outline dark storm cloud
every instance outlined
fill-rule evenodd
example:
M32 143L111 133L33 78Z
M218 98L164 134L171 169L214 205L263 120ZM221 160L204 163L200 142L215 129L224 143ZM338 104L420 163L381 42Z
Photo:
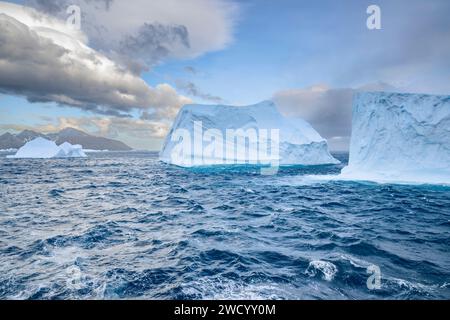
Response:
M81 47L77 50L70 50L58 45L49 38L42 37L26 25L7 15L0 14L0 73L0 92L26 96L30 102L54 102L79 108L90 112L119 116L126 116L132 109L165 108L178 108L182 103L173 89L168 86L149 87L142 79L120 69L106 58L87 48Z
M348 88L329 88L326 86L318 86L302 89L294 89L281 91L276 93L273 98L281 112L288 117L299 117L309 122L324 138L328 139L332 149L342 150L348 148L351 134L352 110L352 102L354 93L358 91L399 91L399 89L384 83L380 83L369 84L356 89Z
M153 24L145 23L138 31L136 34L127 36L120 42L118 50L123 56L143 61L147 65L152 65L157 63L169 56L173 47L180 46L189 48L189 35L186 26L174 25Z
M323 137L328 138L349 136L351 129L351 116L353 89L332 89L320 87L315 87L304 89L296 89L281 91L275 94L274 100L282 113L290 117L299 117L304 119L310 123Z
M143 23L135 32L123 34L112 42L108 31L87 13L94 8L100 11L108 11L114 2L110 0L29 0L27 4L39 10L64 20L68 17L66 10L71 4L78 5L81 9L82 20L81 22L82 30L90 35L91 45L135 74L139 74L150 69L153 66L171 55L180 48L190 48L189 37L189 33L187 27L182 25L178 25L155 23Z
M381 9L382 30L376 30L360 29L360 17L356 20L351 17L337 25L331 38L342 39L332 57L343 56L342 60L332 66L333 81L339 83L354 84L370 82L376 79L402 86L410 86L409 91L444 93L443 89L448 88L448 71L444 75L443 70L450 70L450 21L449 17L450 7L450 1L444 0L424 1L420 0L400 1L380 0L377 4ZM327 51L323 56L318 57L316 63L321 64L330 55ZM354 2L349 2L344 5L349 11L354 10Z
M89 45L96 50L101 52L136 74L149 69L166 58L177 59L190 59L213 50L219 50L232 41L232 32L239 7L231 0L182 1L174 0L141 0L121 1L99 0L26 0L26 4L44 13L49 14L64 21L68 18L67 8L72 5L80 6L81 11L81 30L89 39Z
M53 15L56 16L65 12L68 6L68 1L64 0L54 1L56 0L27 0L26 3L29 6L33 7L42 12L45 12Z

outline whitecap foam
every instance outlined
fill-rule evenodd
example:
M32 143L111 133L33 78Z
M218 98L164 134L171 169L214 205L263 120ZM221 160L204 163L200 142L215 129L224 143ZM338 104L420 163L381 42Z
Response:
M306 274L311 277L314 277L321 273L323 279L327 281L332 281L337 273L338 271L337 267L332 263L327 261L319 260L314 260L309 263L309 267L305 270L305 274Z
M441 287L438 285L428 285L417 282L413 282L403 279L396 278L390 277L383 277L384 281L382 282L382 286L387 286L392 288L395 290L405 291L405 293L416 292L420 292L418 293L426 295L430 295Z

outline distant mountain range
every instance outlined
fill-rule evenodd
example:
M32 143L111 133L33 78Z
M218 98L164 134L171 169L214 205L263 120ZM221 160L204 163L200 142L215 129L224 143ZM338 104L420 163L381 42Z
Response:
M44 134L29 130L25 130L18 134L6 133L0 136L0 150L11 149L18 149L30 141L38 137L42 137L54 141L59 145L65 142L68 142L72 144L78 144L82 145L84 149L95 150L124 151L133 150L130 147L121 141L90 135L82 131L72 128L66 128L56 133Z

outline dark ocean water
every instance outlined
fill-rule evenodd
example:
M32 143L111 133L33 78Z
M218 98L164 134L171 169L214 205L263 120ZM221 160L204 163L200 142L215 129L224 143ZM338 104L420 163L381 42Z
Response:
M0 159L0 299L215 299L450 299L450 188L435 186L410 186L328 181L314 182L308 175L339 173L342 166L298 167L283 168L277 176L261 176L258 169L246 167L205 169L182 169L158 162L156 153L92 153L88 159L24 160ZM377 266L381 272L381 288L372 290L367 287L368 266ZM339 155L341 160L346 161L347 155Z

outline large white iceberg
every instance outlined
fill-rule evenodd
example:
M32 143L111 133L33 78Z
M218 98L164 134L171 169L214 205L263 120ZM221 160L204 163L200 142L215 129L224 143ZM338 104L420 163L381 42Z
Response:
M359 93L354 97L352 135L350 151L349 165L344 169L338 179L363 180L382 182L450 184L450 96L391 93L375 92L377 93Z
M62 158L83 157L87 157L83 151L82 146L78 145L71 145L70 143L66 142L57 147L55 142L39 137L37 138L28 142L22 147L18 150L16 154L12 156L8 156L8 158L40 158L44 159L51 158Z
M327 142L305 121L301 119L287 119L280 114L273 102L269 101L246 107L238 107L219 105L187 105L182 108L175 120L172 128L166 138L159 158L164 162L184 167L208 165L233 164L271 164L276 163L280 165L319 165L340 163L329 152Z

